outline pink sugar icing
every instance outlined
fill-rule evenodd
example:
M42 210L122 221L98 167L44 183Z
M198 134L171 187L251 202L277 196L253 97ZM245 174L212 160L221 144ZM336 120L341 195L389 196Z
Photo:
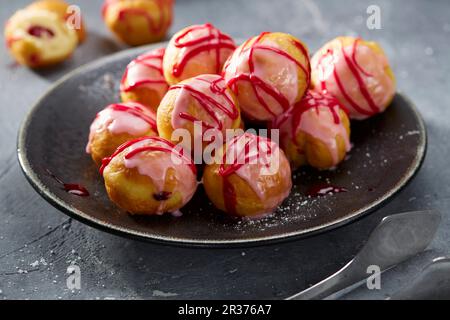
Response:
M244 180L250 186L265 205L266 211L262 214L269 214L289 195L292 185L290 166L284 154L276 143L267 138L254 135L249 133L246 133L233 139L228 143L224 158L224 164L221 165L219 172L223 177L226 182L228 176L234 173ZM267 193L268 189L276 187L277 179L261 179L262 176L274 176L278 175L282 181L288 181L287 188L280 190L280 193L269 197ZM229 206L236 200L228 199L225 195L225 201ZM233 213L233 208L229 207L227 209Z
M196 174L192 169L192 160L186 156L179 156L174 149L174 145L161 138L152 137L154 138L145 139L137 142L128 147L125 152L127 153L124 158L124 164L126 168L136 168L140 174L151 178L157 192L164 192L166 176L169 169L174 169L174 179L178 182L172 193L179 192L182 197L182 206L188 202L194 194L197 188ZM158 210L159 213L163 213L164 201L162 201ZM143 151L138 151L148 147L154 148L153 150ZM179 161L177 164L174 160L174 156Z
M122 78L121 85L121 91L126 92L132 91L134 88L143 87L155 90L159 93L161 99L167 91L169 87L163 75L162 63L165 50L163 47L149 52L138 57L129 64Z
M110 105L98 113L90 127L89 141L86 147L86 152L90 154L90 147L96 133L107 130L113 134L118 134L127 133L133 136L139 136L145 134L151 130L157 132L156 127L156 117L154 113L138 103L128 102L127 103L115 104Z
M175 129L184 127L187 122L201 121L206 128L216 128L225 134L225 130L231 128L233 123L239 116L239 112L231 94L222 77L218 75L201 75L174 86L169 90L177 90L178 94L176 99L171 121L172 127ZM194 116L188 109L189 105L195 103L198 109L202 109L204 116L200 117Z
M388 64L386 56L375 51L369 47L360 43L360 39L355 39L352 45L343 46L342 41L337 39L327 45L313 57L312 61L313 73L313 78L317 79L320 86L316 86L315 90L325 90L331 93L338 98L341 103L348 109L352 118L357 119L365 119L377 113L384 111L395 92L395 82L388 75L386 71Z
M219 74L225 62L232 53L236 46L232 38L219 30L209 23L201 25L195 25L191 26L172 40L167 49L173 52L177 52L176 56L177 60L171 71L175 77L182 77L185 68L188 64L208 66L207 70L211 73Z
M287 110L298 98L298 75L299 69L306 74L306 78L309 79L310 71L309 60L307 66L303 66L300 62L290 55L280 46L275 42L264 36L268 33L262 33L251 45L247 45L250 40L245 43L238 49L234 53L227 62L224 68L224 76L228 84L237 94L243 111L251 118L258 120L271 120L276 116ZM252 91L240 94L236 86L243 81L250 83L253 89ZM300 42L292 40L293 44L305 54L308 55L307 50Z
M337 99L328 94L308 91L305 97L296 105L275 121L274 127L279 128L282 145L287 145L288 141L296 143L296 138L299 132L303 132L323 142L327 147L333 160L333 166L337 165L339 161L339 153L336 138L338 135L344 140L346 152L351 151L351 144L349 135L340 118L339 111L344 110ZM302 153L305 151L300 149L299 145L299 152Z

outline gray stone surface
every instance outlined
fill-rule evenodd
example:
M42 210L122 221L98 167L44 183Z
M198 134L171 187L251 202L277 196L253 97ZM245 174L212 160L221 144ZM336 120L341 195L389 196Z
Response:
M423 168L411 184L382 209L351 224L325 234L298 241L262 247L239 249L192 249L155 245L117 237L88 227L61 214L37 195L27 183L18 166L15 147L17 131L26 113L38 97L58 78L78 66L124 47L113 40L101 21L100 12L101 1L81 0L75 2L81 6L90 32L88 40L76 53L72 60L52 70L36 72L14 65L4 46L0 47L0 298L86 299L125 298L284 298L326 277L351 259L378 221L385 215L414 209L435 208L443 212L443 220L437 237L423 260L428 261L432 258L449 253L450 235L450 183L449 153L450 85L449 75L450 26L448 1L394 1L370 0L366 1L258 0L177 0L175 21L171 33L189 24L209 21L236 37L245 38L265 30L290 32L304 40L313 51L326 41L338 35L358 35L381 42L389 57L397 75L399 90L408 95L417 105L426 120L429 136L429 149ZM397 267L387 278L387 285L396 288L404 285L410 275L421 269L416 264ZM66 288L66 269L74 261L81 267L83 289L72 292ZM366 9L371 3L381 7L382 30L369 30L366 26ZM0 26L16 10L29 2L0 0ZM364 297L363 293L352 298Z

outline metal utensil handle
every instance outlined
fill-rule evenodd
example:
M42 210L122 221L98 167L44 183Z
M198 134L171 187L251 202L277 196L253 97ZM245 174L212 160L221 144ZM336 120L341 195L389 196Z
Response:
M346 271L350 266L352 264L353 260L337 272L329 277L316 284L309 288L299 293L288 298L288 300L304 300L319 299L323 299L327 297L333 293L343 289L352 284L351 278L348 277L348 273Z
M368 240L352 261L337 272L324 280L309 288L295 295L288 298L288 300L313 299L321 299L363 280L369 275L366 272L368 266L373 265L377 265L383 271L408 259L423 251L433 239L440 222L440 212L433 210L427 210L423 211L407 212L384 217L381 222L373 231Z

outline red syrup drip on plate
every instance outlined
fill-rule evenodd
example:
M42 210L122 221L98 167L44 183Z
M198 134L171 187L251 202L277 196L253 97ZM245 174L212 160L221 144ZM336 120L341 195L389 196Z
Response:
M29 35L39 38L45 37L47 38L51 38L55 36L54 32L51 29L40 26L31 26L27 31Z
M81 185L80 184L66 183L64 182L50 171L50 170L46 169L47 173L58 183L62 186L65 191L70 194L82 197L87 197L90 195L87 189Z
M327 184L320 184L310 188L307 192L307 196L313 197L317 197L334 194L339 193L347 192L348 190L342 187L339 187Z
M153 145L141 147L131 151L125 155L125 159L130 159L140 153L148 151L156 151L175 154L177 156L181 159L185 160L195 176L197 172L195 164L193 163L191 159L184 155L183 148L181 151L176 149L174 144L164 139L157 137L142 137L137 139L126 142L117 148L115 152L109 157L103 158L100 170L100 174L103 175L104 170L112 160L126 149L131 146L139 142L146 140L162 143L165 146Z
M82 186L78 184L64 184L64 187L65 191L71 194L82 197L86 197L89 196L89 193L87 189Z
M144 106L140 106L136 103L132 103L136 105L131 106L124 104L113 104L107 107L115 111L124 112L128 113L141 119L148 123L151 127L153 131L157 132L157 127L156 120L148 115L144 113Z
M187 50L186 54L182 56L180 61L172 68L172 74L176 77L181 76L187 63L193 58L203 52L214 50L216 59L216 73L219 74L221 70L220 55L222 49L236 50L236 47L231 37L223 33L212 25L208 23L207 24L194 26L191 27L174 39L174 47L181 49L189 49L190 47L197 46L191 50ZM204 29L208 31L208 35L191 40L183 41L191 32ZM217 42L212 41L217 39Z
M189 91L191 95L213 120L214 125L206 123L189 114L183 112L179 114L180 118L193 122L201 122L204 127L209 129L214 128L221 130L223 129L223 124L216 113L216 110L220 110L231 119L235 120L240 116L237 108L231 97L226 93L227 87L223 78L218 78L217 80L211 81L197 77L198 80L210 83L210 89L216 96L224 98L227 102L230 108L228 108L220 103L215 99L187 84L179 84L171 86L169 90L182 89Z
M138 81L131 85L127 85L129 69L133 67L138 66L145 68L156 70L162 77L164 77L163 73L162 64L163 57L165 52L165 48L161 48L146 54L140 56L131 62L127 67L123 76L121 80L121 91L128 92L140 86L148 84L157 84L168 85L164 78L162 79L147 79ZM150 63L151 60L159 60L159 66Z
M250 139L245 142L244 149L244 160L238 160L240 154L237 154L235 159L233 159L233 162L226 167L227 161L227 152L223 155L222 163L219 168L219 174L222 178L223 182L223 194L225 207L227 212L233 215L236 214L236 210L237 200L236 192L232 184L229 180L230 175L231 175L241 168L243 165L251 163L260 155L257 153L253 156L249 156L250 148L252 143L255 143L259 151L261 141L265 143L267 147L266 151L267 155L272 153L271 144L269 140L256 135L254 139ZM240 136L234 137L229 143L227 150L232 146L238 142L241 138L249 136L245 134ZM240 149L239 152L243 152Z
M362 77L361 76L360 72L367 76L372 76L365 71L364 71L358 63L356 57L357 47L360 40L359 38L354 41L352 48L352 52L350 56L346 53L343 44L341 44L341 51L345 61L356 80L361 93L367 102L371 110L371 111L366 110L355 102L347 92L340 78L335 66L333 66L333 76L340 91L343 96L354 109L358 112L362 114L370 116L375 114L379 112L379 109L374 102ZM322 56L319 60L319 66L321 66L323 59L330 55L333 55L333 49L328 49L327 53ZM327 88L326 84L325 79L320 79L322 91L327 92Z
M172 0L154 0L154 1L158 7L158 10L160 14L160 18L159 24L156 24L152 16L145 9L137 8L125 8L121 9L118 13L118 20L124 20L127 15L140 16L144 17L146 19L151 33L155 33L157 34L163 31L166 27L170 26L172 22L172 17L170 13L168 19L164 13L166 3L170 8L172 5ZM117 0L106 0L102 7L102 15L104 19L108 10L111 5L120 2ZM131 29L129 25L127 29Z
M307 51L303 44L293 39L293 44L298 48L307 59L307 66L302 65L298 60L286 52L277 48L259 44L262 38L271 32L262 32L249 48L246 48L249 40L241 47L240 55L244 54L249 49L249 74L244 74L236 75L228 81L228 85L238 94L237 85L236 87L238 81L245 81L249 82L259 103L263 106L265 110L273 116L276 116L260 94L259 89L274 98L284 110L288 110L290 108L290 104L286 97L278 90L257 76L255 74L255 65L253 59L255 50L260 50L269 51L282 56L294 63L303 71L307 80L307 87L309 87L311 68L309 60L309 56Z

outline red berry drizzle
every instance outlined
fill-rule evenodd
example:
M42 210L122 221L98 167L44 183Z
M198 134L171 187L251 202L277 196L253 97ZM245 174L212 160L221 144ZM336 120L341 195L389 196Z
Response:
M51 170L46 169L47 173L58 183L63 186L63 190L70 194L82 197L86 197L90 195L87 189L84 187L78 184L69 183L65 183L50 171Z
M186 50L186 54L183 55L178 63L173 66L172 73L175 77L179 77L182 74L185 67L189 60L203 52L215 50L216 64L216 72L218 75L221 71L221 67L220 58L222 49L228 49L233 50L237 47L231 37L223 33L212 25L208 23L203 25L197 25L189 27L174 40L174 47L181 49L188 49L191 47L196 47L191 50ZM204 29L208 30L208 34L204 36L191 40L184 40L191 32L198 30L202 30Z
M164 78L162 66L162 62L165 51L165 48L161 48L140 56L131 62L127 67L121 81L121 91L128 92L132 90L137 87L147 84L167 84ZM141 66L141 67L155 70L161 75L162 79L147 79L138 81L131 85L127 85L129 69L136 66ZM153 60L159 60L158 65L150 63Z
M215 124L213 125L206 123L187 113L181 111L178 116L183 119L193 122L201 122L204 127L209 129L214 128L221 130L223 129L223 124L217 115L216 110L220 110L232 120L236 120L239 116L239 112L233 100L227 93L227 87L224 79L220 77L213 81L197 77L196 80L203 81L210 84L210 90L218 97L222 97L227 101L228 107L222 104L217 100L200 91L188 84L183 84L183 83L171 86L169 90L183 89L189 91L191 95L213 120Z
M227 165L227 161L232 160L227 158L227 152L224 153L221 166L220 164L218 174L222 177L223 183L223 194L225 207L227 212L233 215L236 214L237 197L233 184L229 181L229 177L242 167L243 165L253 163L260 156L259 152L251 156L250 153L252 145L256 143L256 148L260 150L260 143L266 143L266 152L268 155L272 154L271 141L268 139L258 136L254 136L250 134L243 134L245 135L236 136L228 143L227 150L238 142L241 138L250 137L244 144L243 150L238 150L239 153L244 151L244 160L239 159L239 154L236 154L231 163Z
M315 109L318 114L319 112L319 107L324 107L329 109L333 116L334 122L336 124L340 124L341 122L339 110L342 110L348 114L348 110L333 96L326 92L321 92L307 91L307 92L303 99L296 104L290 109L274 120L271 125L272 128L279 128L288 120L292 119L291 133L292 140L294 144L298 144L296 137L298 127L305 112L311 109ZM300 153L304 153L300 149Z
M158 145L150 145L137 148L125 154L125 159L130 159L135 156L143 152L150 151L156 151L174 154L181 159L185 160L186 164L190 167L195 176L197 172L196 167L192 160L184 154L183 149L178 150L174 144L162 138L158 137L142 137L137 139L129 141L125 143L118 147L114 153L109 157L102 159L102 165L100 169L100 174L103 175L104 170L109 163L118 155L131 146L141 141L147 140L150 142L158 142L162 144L162 146Z
M156 120L150 116L145 113L144 110L145 107L137 103L133 102L134 103L122 104L112 104L107 107L112 110L122 112L126 112L143 120L148 123L151 127L153 131L157 132L157 127Z
M260 44L260 42L264 36L270 34L270 32L262 32L256 39L251 46L247 48L248 43L253 39L247 40L242 46L239 55L241 56L248 51L249 74L239 74L228 80L228 84L237 94L238 90L237 85L238 81L246 81L250 83L253 89L255 95L258 101L264 108L268 112L272 115L276 116L272 111L266 102L260 94L259 89L274 98L284 110L289 110L290 104L286 97L277 89L260 78L255 73L254 54L256 50L265 51L269 51L282 56L296 64L304 73L307 80L307 87L309 87L311 69L308 52L305 46L300 42L296 40L292 40L293 44L300 50L307 60L307 65L305 66L301 64L298 60L286 52L277 48L271 46ZM230 62L229 58L224 69L226 69Z
M359 113L370 116L379 112L379 109L372 98L365 82L361 75L361 73L368 77L372 77L372 75L363 70L356 60L356 54L358 45L361 40L360 37L353 42L351 55L347 55L341 39L341 51L345 61L351 72L357 81L359 89L365 99L371 110L369 111L357 104L347 92L340 78L335 66L333 66L333 76L340 91L343 96L354 109ZM325 58L333 55L334 53L333 49L328 49L328 51L320 58L318 63L324 73L322 63ZM327 88L325 79L320 79L322 91L327 92Z

